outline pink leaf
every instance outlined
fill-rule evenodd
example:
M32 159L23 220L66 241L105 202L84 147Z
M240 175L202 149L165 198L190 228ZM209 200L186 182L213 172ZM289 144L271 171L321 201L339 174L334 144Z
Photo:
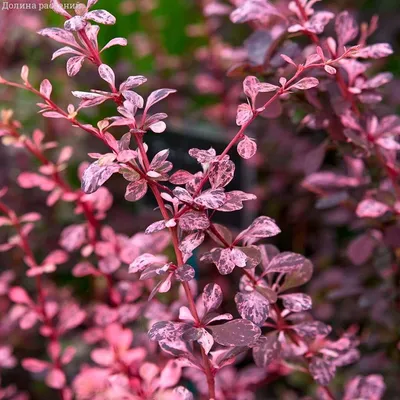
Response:
M171 176L169 179L170 182L175 185L182 185L187 183L191 180L193 179L193 175L187 171L183 170L178 170L172 175Z
M299 254L291 252L282 252L274 257L271 261L268 266L265 270L265 272L269 273L273 272L284 273L292 272L301 269L306 261L305 257Z
M307 77L309 78L304 78L299 81L296 83L290 86L287 90L296 89L303 90L307 90L317 86L319 83L318 79L311 77Z
M353 40L357 37L358 33L358 26L353 16L350 15L346 10L337 15L335 22L335 29L338 39L338 45L340 49L349 42Z
M22 364L23 368L33 373L40 373L48 369L50 365L48 362L47 362L32 358L27 358L22 360Z
M241 191L232 191L227 193L226 194L226 201L223 206L218 209L218 211L229 212L240 210L243 208L243 201L247 201L254 200L258 197L252 194L248 194Z
M254 76L249 76L247 77L246 77L243 83L243 88L244 92L246 95L250 100L252 105L254 106L257 95L259 92L259 85L260 83L258 79Z
M230 18L233 23L242 23L253 20L257 20L262 21L266 16L273 15L282 16L277 9L273 5L268 2L264 0L246 0L241 2L239 7L231 13Z
M207 284L203 290L202 296L202 300L206 311L207 313L213 311L217 310L221 305L222 304L223 296L222 291L219 285L212 283L211 284Z
M281 57L288 63L296 67L297 67L296 63L294 62L292 58L284 54L280 54Z
M82 30L86 27L87 24L86 19L81 16L77 15L69 19L64 23L64 27L67 31L71 31L76 32Z
M194 249L201 245L201 244L204 240L205 236L204 232L196 232L188 235L183 239L179 245L179 248L184 254L187 258L191 256Z
M71 252L81 247L86 241L86 227L83 225L70 225L63 230L61 234L60 241L60 245L67 251Z
M166 228L165 221L163 220L155 222L154 223L147 227L145 233L148 234L158 232Z
M182 282L188 282L195 278L195 271L191 266L187 264L182 264L184 265L179 266L177 270L175 272L175 278Z
M131 201L134 202L139 200L144 197L147 192L148 188L147 182L145 179L141 179L135 182L132 182L128 185L126 189L125 198L127 201Z
M367 46L359 50L355 53L354 53L353 57L357 58L370 58L377 59L389 56L389 55L393 54L393 50L389 43L379 43L369 46Z
M263 93L267 92L271 92L275 91L279 89L279 86L274 85L267 83L258 83L258 92L263 92ZM281 55L282 58L285 55Z
M100 77L108 83L114 88L115 86L115 75L113 71L108 65L104 64L103 64L99 66L98 70Z
M173 387L177 385L181 377L181 373L182 369L176 360L169 360L166 365L163 369L160 375L159 387L165 389L163 388L168 388Z
M9 296L10 300L16 303L29 305L31 304L31 300L26 290L21 287L14 287L9 290Z
M373 199L365 199L358 205L356 211L357 215L361 218L378 218L382 216L388 211L391 209L385 204L380 202Z
M129 76L127 80L122 83L119 88L121 92L126 90L130 90L139 86L145 83L147 80L148 79L143 76Z
M238 106L236 118L236 123L238 126L242 126L251 120L253 116L253 113L251 108L249 104L245 103L243 103Z
M326 72L332 75L335 75L337 71L335 68L329 65L325 65L324 68Z
M217 209L222 206L225 202L226 199L225 194L223 189L219 188L220 189L210 189L205 191L194 200L195 204L211 209Z
M250 293L237 293L235 297L235 302L238 310L242 318L252 321L255 325L261 326L265 321L268 316L269 312L269 302L263 296L258 293L254 291Z
M197 211L189 211L179 218L179 225L182 230L187 231L199 230L203 230L207 229L210 225L209 219L207 217L204 213Z
M258 239L265 238L277 235L281 232L279 228L276 224L274 220L270 218L265 216L261 216L254 220L254 221L247 230L243 231L239 236L241 237L246 236L244 237L249 237L254 239Z
M106 10L94 10L96 11L91 11L85 14L85 18L96 22L102 24L108 25L112 25L116 23L116 18Z
M283 304L285 308L293 312L299 312L308 310L312 308L312 301L311 297L305 294L301 293L292 293L294 294L282 295L279 297L283 300Z
M59 0L51 0L50 3L50 7L54 12L67 18L70 18L70 14L65 10L62 4Z
M149 126L150 129L155 133L161 133L165 131L167 126L166 127L166 123L162 121L159 121Z
M95 276L99 274L99 273L92 264L86 261L84 261L75 265L75 266L72 271L73 276L76 277L81 277L93 275Z
M253 157L256 154L257 150L257 145L254 140L250 139L249 137L245 135L243 139L238 143L237 149L240 156L245 159L249 159Z
M235 164L230 160L221 160L221 161L213 163L210 168L209 173L209 180L212 188L214 189L224 187L231 182L234 176L235 168Z
M313 15L309 21L305 23L305 30L318 34L322 33L324 31L325 27L335 15L331 12L325 11L320 11L322 12L317 12L313 14Z
M126 46L127 44L127 40L124 38L115 38L111 40L102 48L103 49L99 52L102 52L107 49L113 46L117 45L122 46Z
M225 275L229 274L233 271L235 267L235 263L232 261L231 256L231 250L229 249L224 249L216 248L211 251L211 257L212 261L217 267L220 274Z
M162 100L171 94L176 92L176 90L172 89L160 89L151 93L147 100L146 107L144 112L146 113L150 107Z
M93 162L95 163L90 164L88 168L84 172L82 179L81 187L83 191L87 194L93 193L109 179L114 173L118 172L120 168L118 164L102 165L97 161Z
M72 33L69 32L59 28L47 28L40 30L38 33L43 36L48 37L60 43L66 44L75 47L80 48L80 47L76 41L76 40Z
M68 76L72 77L76 75L80 70L82 67L83 63L85 59L85 56L76 56L68 59L66 68Z
M121 265L121 263L118 258L115 255L109 254L108 255L100 260L98 264L100 271L101 271L106 274L111 274L118 270L118 269Z
M66 383L66 378L64 372L61 370L56 368L52 368L49 372L45 380L48 386L54 389L60 389L64 387Z
M222 325L212 326L209 327L213 334L214 340L219 344L225 346L247 346L255 343L260 336L261 332L260 328L248 320L242 319L235 319L237 320L230 321Z
M43 80L40 86L40 93L44 95L46 98L50 98L50 96L52 92L52 86L49 80L45 79L46 80Z
M328 385L335 375L336 368L333 363L334 362L329 362L319 357L315 356L309 365L309 370L312 376L316 382L320 385L324 386Z
M173 191L173 195L182 202L187 203L192 203L193 199L189 192L185 189L180 187L176 187Z
M212 161L216 158L216 151L212 148L211 148L207 150L203 150L195 148L193 148L189 150L189 155L197 160L197 162L202 163L200 164L207 163L208 163Z
M129 273L134 273L141 272L146 268L156 263L163 263L164 259L148 253L144 253L136 258L130 265L129 268Z
M365 399L368 400L380 400L384 394L385 388L385 384L382 375L369 375L365 377L357 376L351 380L346 386L343 400Z
M260 337L257 341L253 348L253 357L256 364L259 368L263 368L267 367L270 363L279 358L281 351L281 346L276 332L273 332Z
M312 321L310 322L304 322L294 325L293 324L293 328L298 335L302 338L306 339L308 342L313 340L318 336L325 337L332 331L331 327L319 321Z
M144 104L144 99L140 95L135 92L127 90L121 92L125 99L132 103L133 105L139 108L143 108Z

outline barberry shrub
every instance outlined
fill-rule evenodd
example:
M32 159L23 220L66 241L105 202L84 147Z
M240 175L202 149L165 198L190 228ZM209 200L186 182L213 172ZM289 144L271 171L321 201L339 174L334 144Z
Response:
M74 155L73 141L65 147L38 129L27 136L11 110L2 110L0 136L12 155L23 150L35 159L37 170L24 170L16 178L21 188L46 192L45 206L52 209L62 203L72 204L76 222L63 228L57 241L37 252L32 237L49 219L36 211L15 212L11 187L0 190L0 225L9 235L0 250L20 255L7 263L0 277L1 327L0 366L11 370L19 364L36 379L42 381L64 400L149 399L189 400L194 398L220 400L255 399L257 391L267 394L271 383L278 378L290 383L290 375L305 374L313 384L307 393L319 399L375 400L382 399L386 387L382 375L349 373L346 382L334 380L337 371L360 360L358 317L333 331L328 321L315 318L312 310L313 298L305 291L313 287L314 268L321 288L338 275L320 276L321 256L310 257L290 251L279 251L268 239L280 235L279 221L261 214L240 231L215 221L219 214L240 211L258 198L255 194L229 188L237 168L231 154L236 151L243 160L257 159L258 141L250 135L249 128L271 112L284 116L295 132L298 127L322 131L327 136L304 154L301 187L318 196L316 205L325 221L350 223L359 233L350 240L346 255L353 268L364 269L337 290L336 297L364 294L363 284L375 274L369 267L376 250L386 250L380 277L389 280L395 272L399 254L395 237L400 211L399 167L396 160L400 118L374 110L383 98L379 89L393 78L387 71L370 76L371 62L393 53L388 43L367 44L377 27L377 18L359 27L354 17L345 11L338 13L314 8L316 1L298 0L273 4L266 0L204 1L202 5L211 40L217 38L213 23L229 15L231 24L247 23L254 31L246 42L247 53L227 73L231 76L244 75L240 104L235 104L237 131L220 154L213 148L190 148L189 155L199 167L190 171L175 168L169 159L170 149L153 152L147 143L150 135L169 135L163 105L177 95L175 89L159 88L144 96L147 79L140 74L119 78L112 67L102 62L102 53L113 46L127 46L126 38L113 38L104 46L98 42L99 25L114 25L117 19L107 11L95 8L97 0L76 5L74 16L57 0L51 0L51 10L65 18L64 27L40 29L39 34L61 45L51 57L68 56L66 71L70 78L91 65L97 72L97 89L71 91L71 98L80 102L64 109L52 99L53 85L46 78L35 88L26 65L21 70L21 84L0 76L0 84L31 92L39 98L39 112L43 118L56 119L99 140L102 151L89 153L77 172L82 185L79 190L68 182L68 167ZM113 181L123 182L126 202L157 202L151 221L144 232L118 233L112 226L113 197L107 185ZM42 351L13 351L13 331L23 338L41 336ZM115 106L115 113L93 125L83 122L87 113L105 103ZM338 149L343 161L336 170L320 170L329 148ZM20 400L30 397L12 384L1 389L0 398ZM73 278L67 286L52 278L62 264L68 264ZM94 287L93 296L80 296L74 283L82 279ZM219 48L209 48L217 76L224 67ZM387 282L375 289L374 296L394 295ZM211 264L218 274L207 276L202 272ZM325 296L320 301L328 306L332 298ZM388 305L378 297L384 311ZM23 275L19 264L27 266Z

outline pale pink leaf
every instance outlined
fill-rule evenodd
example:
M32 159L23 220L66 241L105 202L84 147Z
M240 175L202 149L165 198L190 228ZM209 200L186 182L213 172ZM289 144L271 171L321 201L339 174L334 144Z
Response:
M366 199L359 203L356 210L357 215L361 218L378 218L382 216L388 211L389 211L389 206L383 203L373 199Z
M243 88L244 92L246 95L250 100L252 105L254 106L257 95L259 92L259 80L254 76L249 76L247 77L246 77L243 83Z
M49 80L46 79L42 81L40 87L40 93L46 97L46 98L50 98L52 91L52 86Z
M159 387L163 389L166 388L175 387L178 383L181 377L181 372L182 368L181 367L176 360L169 360L166 365L163 369L160 375Z
M40 30L38 33L43 36L48 37L60 43L66 44L75 47L80 48L75 38L72 33L69 32L60 28L47 28Z
M330 362L319 357L313 357L309 365L309 370L311 374L314 379L319 385L326 386L328 385L335 375L336 368L332 361Z
M373 45L364 47L357 51L353 54L353 57L357 58L363 58L365 59L370 58L377 59L389 56L389 55L393 54L393 50L389 43L379 43Z
M318 79L312 77L308 77L302 79L296 83L290 86L287 90L297 89L300 90L307 90L316 87L319 83Z
M148 79L141 75L139 76L129 76L126 81L123 82L120 86L120 88L119 88L121 92L123 91L132 89L137 87L145 83L147 80Z
M145 113L147 112L149 108L153 106L155 104L164 99L171 94L176 92L177 91L173 89L169 89L163 88L165 89L160 89L155 91L151 93L147 100L145 111Z
M233 23L242 23L254 20L263 21L267 16L272 15L276 15L284 18L275 6L265 0L246 0L241 2L239 7L238 7L231 13L230 18Z
M120 168L118 164L101 165L98 160L88 166L84 172L82 178L82 183L81 185L82 191L88 194L93 193L109 179L114 173L118 172Z
M39 373L43 372L49 368L50 364L47 362L40 360L32 358L26 358L22 360L22 364L23 368L32 373Z
M217 189L210 189L205 191L197 197L194 200L195 204L211 209L217 209L222 206L225 202L226 199L225 194L223 189L219 188Z
M242 140L238 143L237 150L240 156L245 159L249 159L253 157L256 154L257 150L257 146L256 142L252 139L245 135Z
M81 16L77 15L73 17L64 22L64 28L68 31L76 32L82 30L86 27L87 23L86 19Z
M114 88L115 86L115 76L114 72L109 66L105 64L101 64L98 69L99 74L102 79L108 83Z
M345 392L343 400L365 399L366 400L381 400L385 390L385 384L382 375L369 375L365 377L357 376L350 380L350 382L346 384Z
M101 52L102 52L107 49L111 47L116 45L123 46L127 46L127 40L124 38L115 38L111 40L102 48Z
M63 17L70 18L70 14L66 11L62 4L59 0L51 0L50 3L50 8L56 13L63 16Z
M106 10L95 10L89 12L85 14L85 18L96 22L102 24L108 25L112 25L116 23L116 18Z
M238 311L243 319L247 319L251 321L258 326L262 326L268 316L269 312L269 302L263 296L258 293L254 291L250 293L237 293L235 297L235 301Z
M253 112L249 104L245 103L243 103L238 106L236 118L236 123L238 126L242 126L251 120L253 116Z
M83 225L70 225L63 230L61 234L60 241L60 246L66 250L71 252L81 247L86 241L86 227Z
M350 15L348 11L344 11L337 15L335 22L335 30L338 38L339 48L340 48L356 38L358 34L358 26L356 21L353 16Z
M187 183L191 180L193 179L193 174L189 173L188 171L182 170L178 170L172 175L171 176L169 179L170 182L175 185L182 185Z
M311 297L305 294L301 293L294 293L292 294L282 295L279 297L283 300L283 304L285 308L293 312L300 312L308 310L312 308L312 301Z
M225 187L233 179L235 170L235 164L230 160L222 160L212 164L209 171L209 179L211 186L213 189Z
M14 287L10 289L8 295L11 301L15 302L16 303L30 305L32 302L26 290L21 287Z
M135 182L132 182L128 185L126 189L125 198L127 201L131 201L134 202L139 200L144 197L144 196L147 192L148 188L147 182L145 179L141 179Z
M195 211L189 211L179 218L179 225L182 230L187 231L199 230L203 230L207 229L210 225L209 219L207 217L203 212Z
M224 249L216 248L211 251L211 257L212 261L217 267L220 273L220 274L225 275L229 274L233 271L235 267L235 263L232 261L231 256L231 250L229 249Z
M203 290L202 296L202 300L206 311L207 313L216 310L221 306L223 298L222 290L220 286L214 283L209 283L211 284L207 284Z
M273 272L284 273L292 272L301 269L306 261L305 257L299 254L291 252L282 252L275 256L268 265L265 269L265 272L269 273Z
M60 389L64 387L66 383L66 377L63 371L59 369L55 368L52 368L47 375L45 380L48 386L54 389Z
M66 68L68 76L72 77L76 75L80 70L82 67L83 63L85 59L85 56L76 56L68 59Z

